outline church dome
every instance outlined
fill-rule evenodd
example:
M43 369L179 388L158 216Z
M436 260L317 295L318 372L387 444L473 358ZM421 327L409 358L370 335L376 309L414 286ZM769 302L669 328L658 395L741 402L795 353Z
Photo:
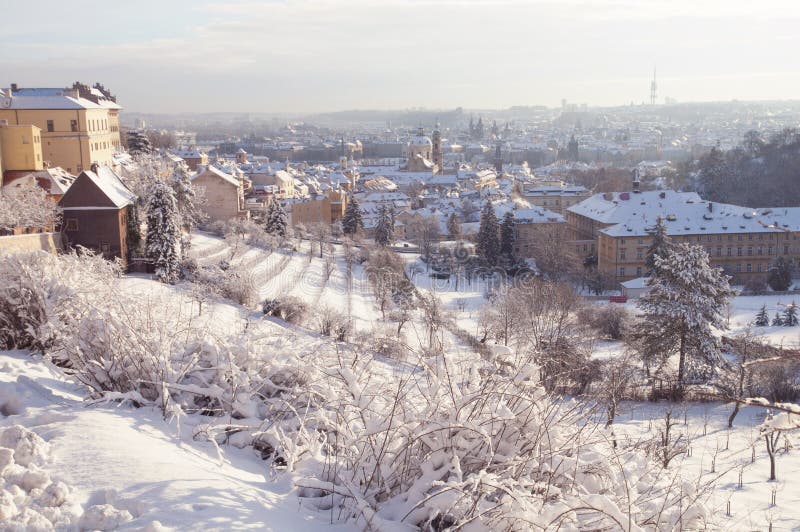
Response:
M409 146L422 147L432 147L432 140L427 136L419 135L412 137L409 143Z

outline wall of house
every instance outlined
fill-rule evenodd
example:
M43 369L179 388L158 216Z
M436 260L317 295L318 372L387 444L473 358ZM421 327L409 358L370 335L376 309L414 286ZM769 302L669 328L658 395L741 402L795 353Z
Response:
M193 180L193 185L202 188L205 201L203 208L211 221L223 221L235 218L242 215L243 205L240 205L241 197L239 188L212 174L202 174Z
M117 257L121 258L123 263L127 263L127 230L125 209L65 209L62 216L62 231L67 245L72 247L81 246L97 251L109 259Z
M31 125L0 125L0 149L4 170L41 170L43 166L41 132L38 127Z
M69 172L75 174L90 167L93 162L110 166L112 162L112 155L120 144L118 117L115 109L113 115L108 109L42 109L30 110L0 109L0 120L5 119L9 124L20 125L34 125L41 130L42 158L53 166L61 166ZM48 121L52 121L52 131L48 131Z
M0 236L0 254L9 254L32 251L43 251L55 253L63 249L61 234L57 232L39 233L23 234L7 236Z
M766 277L772 263L781 256L796 263L800 257L800 240L797 233L787 232L766 233L766 232L752 233L689 235L671 237L673 242L686 243L703 247L708 254L712 266L721 268L738 283L743 283L754 277ZM652 236L613 237L600 233L598 240L598 269L620 282L646 275L647 270L645 263L648 249L652 240Z

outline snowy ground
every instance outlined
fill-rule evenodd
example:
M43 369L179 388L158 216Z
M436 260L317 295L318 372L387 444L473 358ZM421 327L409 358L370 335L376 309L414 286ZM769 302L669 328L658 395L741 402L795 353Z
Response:
M192 441L190 426L168 423L153 409L98 405L88 406L82 401L86 391L66 381L61 373L24 353L7 352L0 355L0 399L6 407L11 400L17 401L10 414L0 419L0 427L22 425L31 429L50 445L50 458L42 469L71 488L71 499L85 510L93 506L102 509L105 518L80 521L87 527L160 530L180 530L191 528L202 530L306 530L317 527L327 530L342 530L298 510L297 500L291 493L291 478L273 475L252 451L223 446L221 461L211 444Z
M42 468L54 482L63 482L71 491L63 512L73 516L73 526L159 530L195 528L205 530L347 530L346 525L330 525L330 516L314 514L298 504L291 475L272 472L252 450L223 446L220 456L211 444L192 440L192 429L201 421L192 417L166 423L155 409L108 405L87 405L83 400L86 392L55 369L22 352L0 353L0 430L19 424L37 433L50 446ZM673 467L689 478L700 477L710 490L709 504L721 530L767 530L772 519L774 530L800 530L800 455L798 435L791 433L788 453L781 450L778 460L778 482L767 482L768 460L756 427L763 420L764 410L750 406L739 413L734 430L724 428L730 408L720 404L693 405L684 414L681 406L673 406L680 423L676 429L690 439L691 455L676 458ZM260 299L292 294L316 309L325 304L351 318L357 331L372 331L381 316L361 266L355 267L352 290L348 290L342 248L335 246L333 268L329 273L325 259L309 252L309 242L302 242L296 250L268 251L243 247L232 255L229 241L201 233L193 237L192 253L200 264L215 264L222 260L250 269L256 277ZM263 318L260 311L221 301L210 301L204 308L202 326L228 334L253 326L276 339L276 346L312 352L316 344L329 341L306 329ZM453 282L431 278L413 253L403 255L417 288L437 294L460 328L476 335L479 309L486 303L485 294L493 287L485 281ZM619 437L640 441L658 433L666 404L626 403L620 410L615 430ZM140 275L123 277L119 287L158 304L168 300L175 312L194 313L196 308L184 284L169 288ZM779 306L792 301L785 296L737 297L731 306L729 335L744 331L764 303L772 317ZM769 327L753 329L772 343L792 347L800 345L800 328ZM416 315L406 330L410 345L420 346L425 336L423 316ZM620 343L598 342L595 356L609 357L619 353ZM451 334L442 333L452 353L465 350ZM403 371L403 366L393 361L374 361L388 372ZM772 506L773 488L777 502Z

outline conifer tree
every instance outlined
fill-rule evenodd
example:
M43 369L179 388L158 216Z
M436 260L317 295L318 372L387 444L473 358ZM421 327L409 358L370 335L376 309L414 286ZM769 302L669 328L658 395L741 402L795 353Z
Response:
M784 311L783 320L783 326L798 326L798 315L797 306L794 301L789 305L788 304Z
M666 257L673 246L672 239L668 236L666 226L663 218L659 215L652 237L653 239L647 251L646 259L645 263L649 277L653 275L656 265L656 257Z
M148 137L142 130L130 130L127 134L128 151L129 151L131 155L146 155L152 153L152 147Z
M269 234L283 238L287 235L288 222L287 215L285 211L277 200L273 199L270 203L267 210L266 217L265 231Z
M461 235L461 231L459 223L458 218L455 213L451 213L448 218L447 225L448 235L451 240L458 240Z
M778 257L770 269L767 279L768 284L774 291L785 291L792 285L792 275L790 263L783 257Z
M503 259L510 265L514 263L515 247L515 237L514 228L515 220L513 211L509 210L504 215L500 230L501 236L501 243L500 248Z
M190 231L196 227L203 219L203 215L198 206L196 192L190 178L190 170L186 164L182 163L175 166L171 182L181 220L180 224L185 230Z
M490 200L487 200L481 212L480 223L476 246L479 257L483 259L486 264L493 267L499 263L500 256L499 223L494 211L494 208Z
M363 220L362 215L358 201L351 195L348 200L344 215L341 220L342 230L345 235L351 236L357 233L361 229L363 228Z
M755 325L760 327L769 326L770 322L766 307L764 304L756 316L754 323Z
M771 325L774 326L784 326L783 319L778 311L776 311L776 313L772 321Z
M151 186L147 209L146 257L152 261L157 279L165 283L173 283L178 280L181 256L181 247L179 221L180 218L173 189L164 182L159 181Z
M375 234L374 238L376 243L382 246L389 246L393 240L393 226L390 212L386 205L381 205L379 212L379 219L375 229Z
M728 283L728 278L718 269L710 266L708 256L703 248L686 244L677 244L663 257L655 255L654 274L648 281L651 290L639 299L638 304L643 313L644 320L637 330L637 335L644 343L648 351L660 353L665 359L676 351L679 356L677 382L678 394L682 393L688 365L694 367L711 362L718 356L718 348L711 327L722 329L726 327L723 312L728 301L734 294Z

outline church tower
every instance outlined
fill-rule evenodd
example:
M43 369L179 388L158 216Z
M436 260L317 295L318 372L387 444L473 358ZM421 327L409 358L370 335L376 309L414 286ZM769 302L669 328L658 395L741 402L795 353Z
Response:
M496 145L496 148L494 164L496 172L499 176L503 174L503 162L501 148L501 143L498 141Z
M432 136L432 161L434 164L434 172L439 174L443 173L443 153L441 132L439 123L437 121L435 129Z

